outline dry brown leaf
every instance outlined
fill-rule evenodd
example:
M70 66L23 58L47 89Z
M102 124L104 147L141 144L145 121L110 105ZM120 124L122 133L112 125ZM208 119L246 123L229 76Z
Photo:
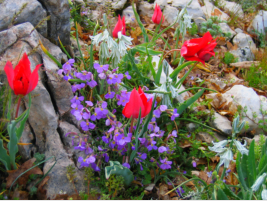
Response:
M42 199L40 200L46 199L46 189L43 188L45 184L46 184L50 177L48 176L46 176L41 182L38 187L37 192L38 192L37 195L38 199Z
M211 158L210 158L212 162L217 162L217 163L220 161L220 157L219 156L215 156Z
M84 27L80 26L81 25L77 23L77 25L78 33L79 37L83 39L84 35L83 32L83 28Z
M28 200L29 193L25 191L23 191L16 189L13 194L12 197L13 201L16 197L16 199L21 200Z
M222 13L219 9L215 8L214 10L215 11L211 13L211 16L216 16L220 17L222 14Z
M7 171L9 175L6 180L7 180L6 187L9 188L10 188L12 184L16 179L18 176L32 167L34 162L35 162L36 158L32 158L21 165L17 170ZM31 174L35 174L42 175L43 173L39 167L36 167L25 173L17 180L15 184L18 183L20 185L26 185L28 178Z
M166 184L160 184L158 194L160 198L161 199L165 200L169 200L170 198L170 196L168 195L169 194L165 195L168 191L168 185Z

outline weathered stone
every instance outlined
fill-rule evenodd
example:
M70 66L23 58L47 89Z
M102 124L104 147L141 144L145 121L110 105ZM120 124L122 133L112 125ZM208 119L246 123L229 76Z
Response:
M198 1L199 0L193 0L192 2L187 8L188 15L192 16L192 19L199 17L201 17L205 18L205 16ZM174 7L178 7L180 9L184 8L190 1L191 0L173 0L172 5Z
M198 27L198 31L200 32L201 30L201 26L203 22L207 22L206 21L203 17L196 17L198 18L194 18L194 21Z
M153 5L154 4L151 4L145 1L143 1L139 3L139 7L138 7L140 14L141 15L145 16L152 17L154 12Z
M218 19L224 20L228 20L229 18L229 16L225 13L215 6L210 2L208 1L210 0L204 0L204 3L205 5L201 7L203 11L207 18L209 18L215 14L220 18Z
M65 46L69 46L70 44L70 18L69 5L68 0L39 0L45 8L47 11L48 15L50 15L50 19L48 22L48 39L53 42L58 43L58 37L59 37L61 41Z
M9 1L11 0L4 0L0 7L0 14L1 12L0 19L0 31L7 29L11 25L12 21L14 15L20 11L23 6L23 4L27 3L27 5L22 11L16 18L14 21L14 25L20 24L25 22L29 22L34 26L36 26L41 20L47 16L45 9L42 6L37 0L15 0ZM44 21L43 26L36 29L42 34L42 35L46 37L47 35L47 23L48 22Z
M226 117L222 116L216 112L215 112L214 116L212 118L211 122L209 122L210 126L211 126L224 132L226 135L231 136L232 132L232 128L231 123Z
M166 7L164 6L167 6L167 1L165 0L155 0L154 5L154 9L157 3L158 6L159 5L161 10L162 10Z
M129 24L135 21L135 17L134 12L132 8L132 6L128 6L127 8L123 10L122 15L125 16L125 23L128 24Z
M213 133L212 135L206 132L200 132L196 134L196 138L197 140L201 140L203 142L209 143L216 142L217 140L221 141L227 139L227 137L225 136L220 135L216 133Z
M231 34L230 38L232 38L235 34L236 36L236 32L235 32L231 29L227 23L219 23L220 28L221 26L222 33L226 34L229 33Z
M190 124L186 124L186 127L189 132L192 132L196 130L198 126L194 123L188 123Z
M113 9L115 10L119 10L123 9L123 8L125 5L127 1L128 0L113 0L112 4L111 4Z
M225 1L227 0L221 0L220 3L220 4L223 8L223 9L233 13L240 18L244 18L244 13L242 9L242 6L239 4L235 2Z
M235 31L237 33L243 33L243 30L239 28L236 28Z
M178 12L179 12L177 8L167 5L166 4L164 11L163 9L163 14L167 23L169 24L173 24L177 18L178 14Z
M252 24L251 25L248 30L251 32L253 30L255 30L260 33L266 33L267 29L267 11L261 10L260 10L253 20Z

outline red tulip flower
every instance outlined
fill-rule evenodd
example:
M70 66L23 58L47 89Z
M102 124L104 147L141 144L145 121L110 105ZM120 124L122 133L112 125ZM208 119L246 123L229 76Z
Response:
M162 22L163 24L165 19L160 8L161 7L156 4L153 16L152 17L152 21L156 24L160 24L161 19L163 16Z
M119 15L117 24L116 24L114 29L112 33L114 38L118 38L118 32L122 31L121 32L124 36L126 33L125 17L125 15L122 19L122 21L120 16L121 15Z
M217 45L216 40L217 39L213 40L211 34L208 32L204 34L204 35L202 38L192 39L184 42L181 49L181 54L186 60L193 61L198 61L204 64L205 66L205 61L208 61L210 58L211 57L215 55L214 50L214 49Z
M141 118L142 118L149 114L150 111L152 107L152 97L148 102L147 98L142 90L140 86L139 87L138 91L134 88L131 93L129 102L126 104L122 112L125 117L130 118L130 117L134 118L138 118L140 109L141 107Z
M19 62L17 66L13 70L12 63L8 60L4 68L5 71L7 76L8 82L13 91L14 91L15 95L22 95L24 96L31 92L37 85L39 77L38 76L38 70L42 64L37 65L34 71L32 72L31 73L30 62L25 52L22 58Z

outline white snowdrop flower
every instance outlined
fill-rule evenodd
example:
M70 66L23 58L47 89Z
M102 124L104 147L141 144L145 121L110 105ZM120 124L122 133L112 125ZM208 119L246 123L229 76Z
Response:
M267 189L264 189L261 194L262 200L267 200Z
M220 167L223 163L224 165L224 167L227 168L229 167L230 161L234 160L233 159L233 154L230 148L225 148L225 151L218 154L220 156L220 160L219 165Z
M189 14L184 14L183 19L184 17L184 24L186 28L191 28L191 24L192 16L188 15Z
M212 151L213 151L217 152L218 150L218 148L223 148L227 145L228 141L229 140L224 140L217 143L213 142L212 142L214 146L212 147L207 147Z
M128 37L121 34L123 33L119 32L118 31L119 46L118 44L120 55L121 53L121 57L122 57L127 53L126 49L130 47L130 45L132 45L131 41L134 40L130 37Z
M109 50L106 42L102 42L100 45L100 49L99 53L100 51L100 56L103 58L108 58L109 56Z
M263 173L255 182L251 187L252 191L254 191L254 192L258 190L261 186L264 181L264 180L267 175L266 173Z
M109 49L110 49L115 45L116 47L117 44L110 35L107 40L107 44Z
M178 92L177 91L179 90L172 86L174 85L170 84L169 85L169 90L170 88L172 98L174 98L178 96Z
M242 143L236 140L234 140L234 143L235 145L242 155L244 154L248 155L248 151L249 152L245 147L247 144L246 140L244 144L245 145L240 144Z
M92 44L95 45L99 46L99 43L102 41L103 33L99 33L101 34L98 34L94 36L90 36L91 40L92 40Z

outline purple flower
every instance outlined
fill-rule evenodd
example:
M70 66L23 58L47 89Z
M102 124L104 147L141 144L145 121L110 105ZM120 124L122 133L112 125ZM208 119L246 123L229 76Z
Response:
M72 105L71 103L71 107L73 108L71 111L71 113L73 116L75 111L79 111L83 109L83 105L75 103L73 103Z
M109 138L108 140L107 136L102 136L102 141L108 144L109 142Z
M94 88L97 84L98 83L94 80L91 80L93 81L87 82L87 86L88 85L92 88Z
M75 73L75 76L81 80L88 80L88 82L91 78L92 74L91 72L84 71L79 72Z
M144 161L147 157L147 154L146 153L142 153L136 152L138 153L138 157L142 159L141 161L140 159L141 163L143 159Z
M122 146L126 145L127 143L131 142L131 135L130 137L128 133L128 136L124 136L124 134L120 134L117 138L118 139L116 139L118 144Z
M148 151L151 151L152 149L156 150L159 148L155 145L156 143L156 141L152 140L151 145L147 146Z
M160 165L160 167L162 170L168 169L172 169L171 168L172 161L167 161L167 158L163 159L159 161L163 164Z
M86 104L91 107L92 105L93 107L93 103L90 101L85 101Z
M82 100L83 101L84 100L84 96L79 96L81 97L75 96L71 99L71 103L73 103L80 104Z
M106 163L109 161L109 157L107 153L104 153L103 155Z
M94 129L95 128L95 124L94 124L90 122L88 122L82 121L80 125L82 129L82 130L87 131L90 129Z
M185 192L182 188L182 187L178 188L177 187L176 191L180 197L182 197L182 193L186 193Z
M171 120L174 121L176 117L179 117L179 113L178 115L177 110L176 107L173 112L173 115L171 116Z
M103 80L104 79L106 79L106 74L105 73L101 73L97 76L99 76L99 78Z
M101 65L97 63L94 63L94 67L97 71L98 73L102 73L103 71L107 71L109 67L109 65L108 64L104 65Z
M211 172L207 172L207 176L210 178L212 175L213 171L209 171Z
M161 153L168 151L166 150L168 149L164 146L160 146L158 149L158 152Z
M113 85L114 84L119 83L121 83L121 81L123 78L123 74L114 74L114 76L112 80Z
M161 112L166 111L167 107L166 105L161 105L159 108L159 109Z
M131 79L131 77L128 72L128 70L124 75L127 79Z
M194 160L192 163L193 168L194 167L198 166L197 165L197 164Z
M177 131L175 130L173 130L171 134L171 136L176 137L177 137Z
M153 113L157 119L158 118L159 118L161 114L161 112L158 108L157 110L154 110Z
M127 102L128 104L129 101L131 92L127 92L126 90L122 90L121 93L121 95L116 95L116 97L119 101L116 103L119 105L125 106Z
M63 63L62 69L63 67L64 71L70 71L75 61L74 59L69 59L64 65Z
M94 163L92 163L91 166L95 171L100 171L100 168Z
M73 148L77 150L78 148L80 151L84 151L86 148L86 143L84 142L82 142L77 145L79 146L76 146Z
M227 169L229 170L226 170L225 175L227 178L228 176L231 171L231 169Z
M113 80L114 76L113 74L109 74L107 77L107 82L109 85L113 84Z
M78 160L78 161L80 164L80 168L85 167L89 167L89 165L86 160L87 159L83 159L83 157L79 157Z
M121 165L127 168L130 169L130 167L129 163L124 163Z
M111 99L114 98L115 94L115 92L111 92L107 93L104 97L107 99Z

